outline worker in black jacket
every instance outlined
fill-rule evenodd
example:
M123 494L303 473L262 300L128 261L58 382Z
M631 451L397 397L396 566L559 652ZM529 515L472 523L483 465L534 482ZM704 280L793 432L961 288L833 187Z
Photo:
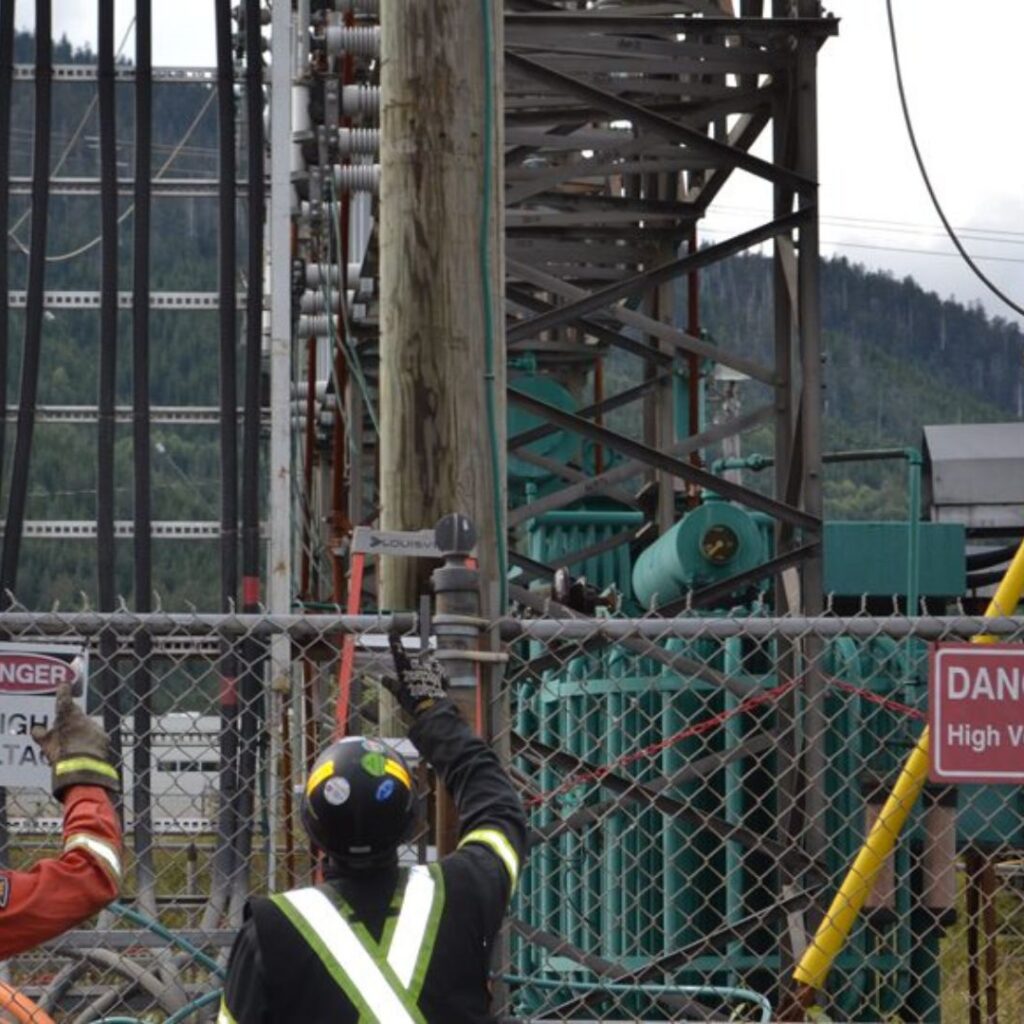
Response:
M447 681L438 663L428 655L412 665L396 639L392 642L397 677L383 681L413 720L409 736L453 796L460 822L459 848L433 865L399 867L397 848L412 826L415 796L409 770L400 754L380 740L355 737L331 744L316 760L305 787L301 817L313 843L328 858L324 884L253 900L232 950L218 1024L280 1024L287 1021L332 1024L488 1024L494 1020L489 1008L489 974L493 943L513 892L526 850L526 823L520 800L492 750L470 730L445 692Z

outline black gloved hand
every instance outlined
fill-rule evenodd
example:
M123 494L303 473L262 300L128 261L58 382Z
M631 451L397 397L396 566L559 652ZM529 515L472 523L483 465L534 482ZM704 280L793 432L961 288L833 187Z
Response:
M405 651L398 635L389 634L389 643L394 663L396 677L386 676L380 681L396 699L402 708L415 718L447 698L448 679L442 667L429 651L420 652L414 664Z
M88 718L74 700L69 684L61 684L57 690L55 720L48 732L38 725L31 730L32 739L39 745L52 767L52 787L54 795L60 798L65 790L73 785L95 785L117 793L120 789L118 773L111 763L108 738L103 730Z

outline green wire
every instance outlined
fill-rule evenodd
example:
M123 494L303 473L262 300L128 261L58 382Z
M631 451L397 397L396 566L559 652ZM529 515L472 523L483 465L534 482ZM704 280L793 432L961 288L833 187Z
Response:
M220 1000L222 994L222 990L214 990L203 995L197 998L175 1013L166 1020L165 1024L178 1024L197 1010L209 1004Z
M109 905L109 909L144 927L174 945L178 946L189 954L200 963L222 979L226 976L224 969L212 958L182 937L172 932L157 921L142 913L115 900Z
M366 406L375 433L380 434L379 424L374 407L369 395L368 387L357 353L348 340L350 333L347 311L344 296L340 296L339 309L345 323L345 337L336 340L333 317L330 310L330 295L329 274L324 274L324 286L326 290L326 295L329 330L333 348L334 342L339 341L347 357ZM335 252L339 267L343 252L340 235L340 228L334 182L332 177L328 181L329 203L331 210L331 228L335 243Z
M220 999L223 991L218 989L204 994L193 1000L167 1018L164 1024L178 1024L196 1011ZM107 1017L99 1019L95 1024L148 1024L148 1022L137 1018L125 1017Z
M171 931L154 919L145 914L118 901L109 904L109 909L143 927L187 952L196 960L221 979L226 978L226 972L217 962L187 940ZM164 1024L178 1024L203 1007L219 999L222 993L219 989L204 994L193 1000L167 1018ZM95 1024L148 1024L137 1018L125 1017L104 1017Z
M492 139L494 128L493 82L493 34L489 0L480 0L484 48L483 58L484 82L484 127L483 132L484 150L481 210L479 234L479 253L485 341L485 389L488 431L491 453L492 496L496 526L496 541L498 561L499 601L498 614L503 614L507 604L507 562L506 539L503 527L502 498L496 405L495 348L495 332L490 290L491 276L491 261L489 248L491 199L493 188Z
M772 1016L771 1002L762 994L746 989L726 986L631 983L615 983L602 980L592 981L572 981L564 979L535 978L521 975L502 975L501 978L505 983L554 989L565 988L574 991L608 992L613 994L682 995L698 997L714 997L724 1000L728 999L752 1003L759 1008L761 1015L760 1024L770 1024Z

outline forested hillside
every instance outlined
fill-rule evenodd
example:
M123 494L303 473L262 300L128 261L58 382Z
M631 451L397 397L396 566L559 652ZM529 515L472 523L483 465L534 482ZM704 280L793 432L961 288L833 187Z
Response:
M217 312L155 310L151 312L150 392L152 405L216 405L219 398ZM157 520L218 520L220 490L217 430L213 426L152 426L153 519ZM96 520L96 427L91 425L39 424L35 427L26 519ZM153 198L150 287L155 291L217 291L217 210L215 198ZM205 85L154 85L154 173L165 177L216 178L217 112L215 92ZM94 405L98 402L99 312L68 309L49 312L44 319L38 401L39 405ZM95 603L95 540L33 540L23 541L16 589L18 598L30 606L80 604L83 595ZM98 290L100 285L99 204L95 197L50 196L46 290ZM98 129L94 84L58 81L53 84L51 167L59 177L99 176ZM154 582L164 606L181 608L190 601L205 609L218 606L216 541L154 541ZM33 82L15 82L12 112L11 175L17 178L32 174ZM31 228L29 195L11 195L10 288L25 289ZM117 86L118 176L130 179L134 171L133 84L124 81ZM131 424L117 424L116 518L132 519L132 459ZM117 403L128 407L132 400L132 315L126 308L119 316ZM21 310L10 311L7 403L18 403L24 318ZM120 197L120 290L131 291L133 232L130 188ZM131 540L117 541L119 591L132 603ZM9 421L5 433L2 502L5 511L16 427ZM94 54L74 50L66 40L55 46L54 63L95 62ZM32 64L35 41L22 32L15 41L15 61ZM239 251L244 255L244 204L239 205ZM244 153L239 142L239 164L244 170Z
M866 270L840 258L823 262L821 295L825 365L824 446L826 450L919 444L924 424L1016 420L1024 414L1024 334L1016 325L924 290L911 278L898 280L883 272ZM710 269L701 276L702 323L724 347L748 350L768 360L772 345L771 264L765 257L738 257ZM833 518L874 518L906 515L902 466L877 464L861 467L845 464L826 469L826 513ZM768 451L768 439L755 437L749 449ZM754 400L757 385L744 385Z
M836 260L824 264L822 280L826 392L825 449L916 444L925 423L1017 419L1024 413L1024 334L1015 326L922 290L918 285ZM218 400L216 312L151 312L151 401L153 405L216 405ZM154 519L218 520L221 501L217 428L206 426L153 426ZM39 425L36 429L26 518L95 519L96 446L94 426ZM771 345L770 262L754 256L734 258L701 274L701 320L708 332L723 347L767 358ZM153 200L152 290L217 290L217 210L214 198ZM176 177L216 176L217 117L214 91L205 85L155 85L155 169ZM46 316L38 403L96 405L99 314L62 309ZM31 541L24 542L16 592L28 605L79 604L82 594L95 603L95 541ZM95 198L51 197L46 289L99 289L99 205ZM216 541L156 541L153 576L165 608L218 606ZM54 84L52 167L62 175L98 175L97 126L91 82ZM906 514L902 466L832 467L826 477L827 513L834 517L892 517ZM16 83L13 111L12 175L27 176L31 172L32 82ZM22 249L29 239L28 196L12 196L11 288L23 288L27 264ZM132 452L130 424L117 430L117 518L132 518ZM119 84L119 174L131 178L134 158L132 85ZM123 310L119 326L118 403L131 404L131 313ZM18 403L23 313L11 310L7 403ZM121 290L131 290L132 219L128 192L121 197ZM118 541L120 591L132 602L131 541ZM609 385L636 382L640 372L635 360L609 365ZM15 428L8 423L0 500L6 506ZM764 431L744 438L744 451L770 451L770 436ZM55 62L95 60L64 43L56 49ZM757 384L741 384L741 398L746 405L765 400ZM33 61L31 37L17 38L16 61ZM244 254L244 204L239 205L239 254Z

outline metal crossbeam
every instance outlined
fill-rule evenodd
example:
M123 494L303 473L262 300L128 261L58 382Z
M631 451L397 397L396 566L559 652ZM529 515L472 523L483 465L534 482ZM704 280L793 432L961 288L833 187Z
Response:
M616 117L632 121L635 125L674 141L685 143L697 151L706 153L776 184L789 187L799 192L816 192L817 184L800 175L708 136L698 130L591 85L539 62L510 51L506 51L506 62L511 69L519 69L565 93L581 96L598 105Z
M609 485L627 480L643 471L643 463L639 460L629 460L599 474L551 494L546 495L527 505L510 510L508 523L512 526L594 494L605 493ZM774 414L774 406L765 405L737 417L715 425L697 435L693 435L675 443L669 448L669 452L679 457L684 457L705 446L752 428L769 419Z
M608 315L628 327L634 328L668 343L685 353L694 354L729 367L764 383L775 384L776 372L742 356L724 350L706 341L623 305L613 305L607 311ZM572 303L583 302L594 294L520 261L507 259L506 268L546 291L570 299ZM610 342L648 360L672 366L672 356L630 336L608 331ZM548 315L567 308L536 300L536 309ZM588 331L595 322L587 318L571 321L582 323ZM517 343L510 340L510 347ZM513 331L510 326L507 336Z
M701 36L727 36L742 40L766 40L805 35L822 39L838 34L839 19L829 15L813 18L701 17L697 20L676 17L678 4L665 4L665 13L661 15L618 13L589 9L571 13L557 9L534 12L510 12L505 14L505 24L510 33L520 26L536 31L554 27L571 30L579 40L581 33L601 31L610 34L644 37L661 36L673 40L691 30Z
M172 178L163 177L153 179L151 186L152 196L159 197L203 198L217 196L219 185L217 179L203 178ZM50 195L72 196L77 195L94 197L101 194L101 179L93 177L56 177L49 180ZM25 176L12 176L9 180L11 195L31 195L32 178ZM128 195L132 194L135 187L134 179L119 179L118 184L118 193ZM240 194L248 194L248 182L237 182L236 190Z
M162 425L216 425L220 423L220 409L215 406L152 406L150 410L150 423ZM50 424L58 423L75 424L98 423L98 405L38 405L35 411L35 422ZM130 423L134 420L132 406L123 405L116 408L115 421L119 423ZM6 417L8 421L16 421L19 409L17 405L7 407ZM269 410L263 409L260 417L268 421ZM244 409L238 408L237 414L240 421L244 416Z
M150 292L150 308L165 310L192 310L203 309L216 310L218 306L218 292ZM63 291L47 291L43 293L43 307L50 310L65 309L99 309L101 305L101 293L97 291ZM26 308L26 291L9 291L9 305L11 309ZM118 295L118 308L131 309L133 296L131 291L120 291ZM245 309L245 294L241 292L236 295L236 308Z
M508 343L534 337L542 331L562 326L580 316L596 311L621 299L647 290L699 269L801 226L816 209L812 207L783 216L719 243L703 248L694 253L669 261L546 313L510 327L506 334Z
M163 83L192 84L210 85L216 82L217 72L216 68L207 66L157 66L152 69L152 81ZM52 71L53 80L58 82L65 81L92 82L98 80L98 66L94 64L54 64ZM13 76L16 81L30 81L35 79L35 64L18 63L13 65ZM114 75L118 81L134 81L136 77L136 68L132 65L116 65ZM235 79L241 83L245 80L245 73L236 73Z
M36 520L23 522L22 536L26 538L53 539L84 539L97 537L97 525L95 521L85 520L60 520L44 521ZM197 540L218 539L222 533L219 521L152 521L151 534L155 539L166 538L181 540ZM134 522L127 520L119 520L114 523L115 538L134 538ZM0 523L0 536L4 531L5 523Z
M672 373L660 373L635 386L605 399L577 410L576 415L589 418L605 413L629 404L648 393L654 388L671 379ZM543 424L507 438L507 445L510 452L556 432L559 428L551 424Z
M607 429L511 387L507 389L509 400L558 425L620 452L649 466L663 471L751 508L760 510L778 519L804 528L819 529L821 524L817 517L708 472L689 463Z

